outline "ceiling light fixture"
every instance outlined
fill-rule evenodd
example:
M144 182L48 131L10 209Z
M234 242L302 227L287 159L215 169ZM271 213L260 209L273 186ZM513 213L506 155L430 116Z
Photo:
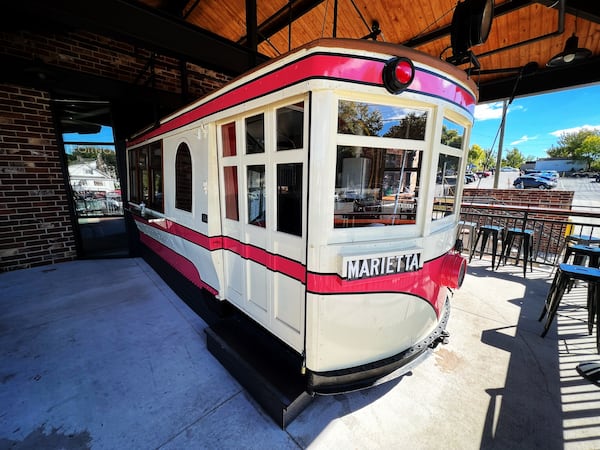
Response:
M476 62L475 58L470 49L474 46L484 43L487 39L491 30L493 20L494 0L466 0L457 4L452 18L451 37L452 57L448 58L449 62L458 65L469 61Z
M573 35L568 38L565 44L564 50L550 59L546 65L548 67L558 67L570 64L587 58L591 56L592 52L586 48L578 48L578 38L574 32Z

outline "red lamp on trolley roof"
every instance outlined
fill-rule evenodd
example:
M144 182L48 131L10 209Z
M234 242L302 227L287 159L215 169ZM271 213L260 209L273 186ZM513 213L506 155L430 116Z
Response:
M398 94L407 88L413 80L415 75L415 69L411 60L405 57L394 57L386 63L382 73L384 85L389 92L393 94Z

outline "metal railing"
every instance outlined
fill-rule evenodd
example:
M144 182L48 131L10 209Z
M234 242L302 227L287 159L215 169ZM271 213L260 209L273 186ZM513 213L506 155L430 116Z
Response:
M483 225L501 226L505 229L516 228L523 230L532 230L534 243L533 250L534 262L554 265L565 247L567 236L592 236L600 238L600 211L593 211L571 210L552 208L536 208L521 206L481 203L468 203L462 202L460 212L461 220L467 223L476 224L475 228L471 227L471 232L476 232ZM470 240L463 239L466 249L471 251L476 239L473 235ZM464 228L459 231L459 236L466 232ZM492 253L488 250L484 249L484 253Z

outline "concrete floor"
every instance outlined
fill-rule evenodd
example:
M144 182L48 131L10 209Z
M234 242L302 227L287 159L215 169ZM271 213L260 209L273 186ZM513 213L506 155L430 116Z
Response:
M153 449L298 449L491 449L600 449L600 389L579 377L574 368L579 362L598 358L593 337L587 335L584 287L577 287L563 299L557 322L545 339L539 337L543 325L537 321L550 281L550 267L540 267L523 279L521 268L506 266L492 273L487 260L474 260L462 288L455 293L449 325L450 340L404 378L365 391L317 398L283 431L275 424L206 349L205 324L173 292L141 258L73 262L0 274L0 449Z

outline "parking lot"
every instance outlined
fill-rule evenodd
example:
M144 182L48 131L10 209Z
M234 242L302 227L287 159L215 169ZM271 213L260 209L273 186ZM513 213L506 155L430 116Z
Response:
M595 182L594 178L583 178L559 177L557 185L555 189L560 190L571 190L575 192L573 205L578 209L582 208L591 209L600 208L600 183ZM513 184L514 180L519 176L519 172L500 172L499 182L497 187L501 189L514 189ZM486 178L482 178L475 182L463 185L465 189L479 188L484 189L490 189L494 187L494 176L490 176Z

